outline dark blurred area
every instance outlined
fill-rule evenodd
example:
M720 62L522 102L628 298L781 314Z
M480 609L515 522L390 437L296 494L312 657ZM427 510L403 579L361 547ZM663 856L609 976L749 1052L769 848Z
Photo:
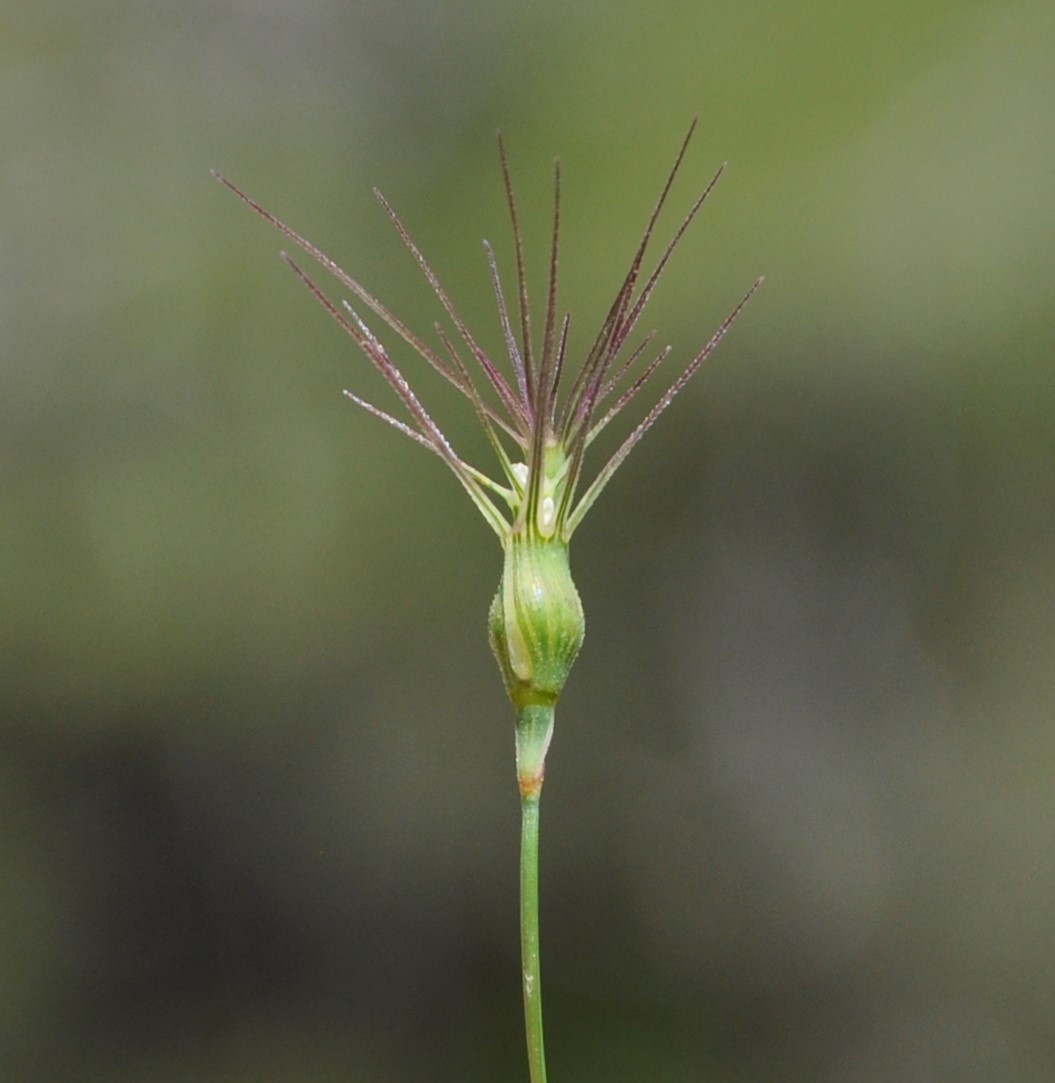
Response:
M731 166L665 277L646 322L687 361L760 272L767 284L705 369L629 460L574 539L573 562L587 614L588 640L560 706L543 807L542 916L548 1047L554 1079L671 1083L1027 1083L1055 1079L1055 728L1055 322L1055 67L1055 10L1049 2L572 5L238 2L50 4L13 0L0 17L0 1078L8 1081L400 1082L526 1079L519 998L512 716L486 642L485 615L501 566L496 542L442 464L342 399L344 386L391 407L374 373L277 259L284 242L209 177L217 167L330 253L425 337L441 312L370 192L376 184L400 212L481 341L497 355L502 342L480 239L491 239L510 281L512 256L493 132L504 129L528 238L530 281L541 298L553 157L564 169L563 305L573 310L579 352L603 316L689 121L701 119L665 224L667 235L722 160ZM460 452L485 469L490 456L471 411L406 352L396 356Z

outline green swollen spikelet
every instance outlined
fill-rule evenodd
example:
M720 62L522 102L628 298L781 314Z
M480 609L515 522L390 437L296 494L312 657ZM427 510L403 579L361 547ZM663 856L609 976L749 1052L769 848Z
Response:
M490 641L511 700L518 711L532 705L554 707L584 639L584 612L569 569L568 546L562 541L515 534L509 538L505 549L502 578L491 607L489 617Z
M570 573L568 544L559 537L542 537L536 529L512 530L506 540L502 577L489 612L489 638L509 696L516 711L516 760L519 788L524 797L537 796L543 783L546 756L553 733L554 709L581 646L585 628L583 607ZM529 515L528 522L539 521Z
M584 612L569 566L569 545L563 522L568 462L563 446L539 432L532 449L532 464L514 463L508 472L514 485L510 502L514 518L503 539L503 574L489 613L489 637L509 696L516 711L516 760L519 786L523 797L537 797L542 785L546 755L553 732L554 709L584 639Z

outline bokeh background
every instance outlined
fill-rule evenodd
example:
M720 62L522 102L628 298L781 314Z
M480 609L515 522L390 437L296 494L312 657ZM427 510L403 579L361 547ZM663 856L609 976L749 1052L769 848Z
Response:
M690 118L701 118L666 227L724 159L731 167L667 275L648 320L687 359L760 272L768 282L706 369L630 460L577 535L573 556L590 632L560 709L543 814L543 940L551 1075L562 1081L896 1083L1049 1081L1055 1077L1055 547L1055 10L1048 0L916 0L912 3L460 2L9 0L0 18L0 1076L10 1081L258 1083L524 1080L519 999L511 714L485 640L485 613L500 570L496 542L440 462L342 400L343 386L388 403L373 373L277 259L283 242L208 176L216 166L328 250L426 335L439 309L370 194L377 184L402 213L482 341L501 347L480 239L511 255L493 134L505 130L531 247L532 282L542 283L552 158L565 168L564 303L577 314L580 345L604 311ZM403 353L420 391L459 448L487 462L471 412Z

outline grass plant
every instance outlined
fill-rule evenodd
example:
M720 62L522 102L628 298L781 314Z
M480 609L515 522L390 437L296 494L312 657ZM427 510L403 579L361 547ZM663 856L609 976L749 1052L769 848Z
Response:
M681 145L629 265L585 358L576 366L567 364L571 315L560 310L561 169L556 163L547 291L540 329L535 327L528 293L524 243L506 149L499 136L499 159L515 247L515 288L511 307L491 245L484 244L506 355L500 366L480 346L400 217L380 192L374 192L399 237L436 296L449 322L435 324L435 345L429 344L328 256L221 175L217 178L351 295L336 302L290 254L282 253L289 267L388 383L406 414L402 419L346 390L350 400L445 461L500 542L503 554L501 579L489 612L489 639L515 713L516 770L521 802L520 913L524 1015L531 1083L545 1083L539 924L539 816L547 753L553 733L555 708L584 638L584 612L569 566L572 534L631 451L707 360L763 280L758 278L700 350L685 363L597 471L585 479L586 454L598 436L633 402L670 356L670 347L656 348L654 332L639 334L642 315L673 253L722 175L721 166L692 204L648 271L645 259L695 127L694 123ZM468 400L493 449L498 469L490 474L465 461L433 419L371 324L424 360Z

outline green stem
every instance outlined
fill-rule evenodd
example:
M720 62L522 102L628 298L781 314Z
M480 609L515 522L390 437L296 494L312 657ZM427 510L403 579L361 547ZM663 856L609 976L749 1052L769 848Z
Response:
M520 872L520 912L523 990L526 1034L531 1083L546 1083L546 1073L543 1036L539 947L539 884L538 865L540 784L536 791L522 794L522 814Z
M522 813L520 865L520 918L523 991L526 1034L531 1083L547 1083L544 1052L539 951L539 808L545 768L545 758L553 731L554 713L552 702L536 702L519 705L516 732L516 758Z

